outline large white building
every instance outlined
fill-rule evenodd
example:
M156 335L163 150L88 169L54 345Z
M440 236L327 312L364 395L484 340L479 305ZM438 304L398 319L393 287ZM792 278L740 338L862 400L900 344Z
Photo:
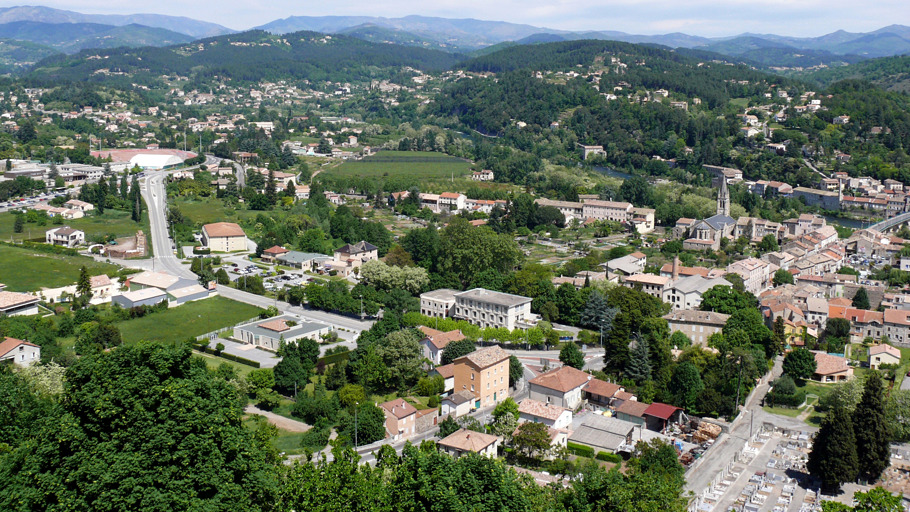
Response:
M425 316L436 318L441 318L452 317L454 313L454 308L456 301L455 295L460 292L450 289L439 289L433 291L427 292L420 295L421 305L421 314Z
M242 251L247 249L247 238L241 227L237 223L221 222L204 225L202 229L202 243L212 251L219 252L227 252Z
M174 168L183 164L184 160L178 156L165 154L139 154L130 158L129 167L138 167L144 170L161 170Z
M466 320L483 328L490 327L497 328L502 327L513 330L519 327L524 327L534 323L534 318L531 313L531 298L488 290L481 288L477 288L455 294L455 307L454 318Z

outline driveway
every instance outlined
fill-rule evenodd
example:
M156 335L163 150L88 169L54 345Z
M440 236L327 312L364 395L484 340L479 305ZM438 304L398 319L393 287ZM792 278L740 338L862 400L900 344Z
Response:
M246 413L264 416L270 423L281 429L291 432L296 432L301 433L309 430L313 427L305 423L278 415L269 411L262 410L252 405L247 405L245 409Z
M272 368L281 360L276 355L270 352L256 348L252 345L237 342L221 338L216 338L210 342L210 347L214 348L217 343L222 343L225 347L223 352L240 357L258 362L260 363L260 368Z

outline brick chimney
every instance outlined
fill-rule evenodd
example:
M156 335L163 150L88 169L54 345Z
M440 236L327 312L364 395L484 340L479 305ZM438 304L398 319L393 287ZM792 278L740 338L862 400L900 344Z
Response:
M679 259L678 254L673 257L675 258L674 259L672 265L672 280L675 281L678 279L679 269Z

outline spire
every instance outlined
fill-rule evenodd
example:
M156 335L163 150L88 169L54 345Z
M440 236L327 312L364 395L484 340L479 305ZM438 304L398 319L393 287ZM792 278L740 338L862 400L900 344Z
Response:
M727 185L726 177L721 174L721 182L717 202L717 215L730 216L730 194Z

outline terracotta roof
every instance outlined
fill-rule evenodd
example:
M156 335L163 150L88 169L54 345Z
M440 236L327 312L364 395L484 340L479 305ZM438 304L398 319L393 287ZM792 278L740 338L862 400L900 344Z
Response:
M529 383L564 393L574 389L585 385L592 377L588 374L569 366L564 366L557 369L547 372L531 380Z
M463 362L468 362L480 369L486 368L509 358L509 354L498 346L492 346L486 348L480 349L455 360L456 365Z
M90 284L92 288L95 288L103 286L107 286L112 284L112 282L108 276L104 274L99 275L90 277Z
M33 347L37 347L39 346L27 341L6 337L0 344L0 357L4 356L13 350L17 347L21 345L25 345Z
M443 331L441 331L424 326L418 326L417 329L421 331L425 336L430 337L434 336L435 335L443 334Z
M585 391L592 394L604 397L611 398L622 389L619 385L607 382L597 379L591 379L585 389Z
M455 368L454 362L443 366L438 366L434 369L438 374L444 378L450 378L454 377L454 366Z
M638 252L634 252L629 255L635 258L640 259L646 258L646 256L644 253Z
M457 199L460 195L461 194L449 192L445 192L441 194L440 195L441 198L453 199Z
M274 246L269 248L263 251L264 254L273 254L277 255L284 254L289 252L289 250L277 245Z
M277 319L273 320L259 324L257 325L262 328L277 332L283 332L289 330L290 328L284 319Z
M621 400L625 402L632 401L636 398L636 395L626 391L618 391L614 396L615 399Z
M892 309L886 309L884 312L884 320L886 323L910 326L910 311L906 310Z
M452 330L454 331L444 332L436 331L432 334L426 333L427 337L426 337L434 347L438 350L444 349L448 344L454 341L459 341L465 339L465 337L460 330Z
M38 298L34 296L26 294L6 291L0 291L0 309L4 309L32 302L37 302Z
M815 374L822 375L831 375L848 371L848 367L846 358L832 355L823 352L813 351L817 367Z
M682 409L678 407L667 404L657 402L650 404L643 414L649 416L656 417L667 421L675 412Z
M217 223L207 224L203 226L203 228L208 236L216 238L229 237L244 237L245 234L240 226L235 223L219 222Z
M558 406L544 403L536 400L528 399L520 401L519 408L519 413L555 421L568 409Z
M626 401L617 408L616 411L632 416L643 418L645 412L650 406L650 404L629 400L631 401Z
M380 404L381 407L399 419L402 419L417 412L417 409L412 405L403 399L399 398L397 399Z
M478 453L497 441L499 438L495 436L463 429L462 429L439 441L438 444L447 447L453 448L464 451L468 451Z
M417 418L420 418L430 414L438 414L438 409L436 408L432 408L428 409L418 410L416 414Z
M869 352L870 356L886 353L891 355L901 360L901 353L899 349L890 345L884 344L881 344L870 347Z
M669 277L650 274L638 274L626 277L625 282L648 284L666 286L670 281Z

